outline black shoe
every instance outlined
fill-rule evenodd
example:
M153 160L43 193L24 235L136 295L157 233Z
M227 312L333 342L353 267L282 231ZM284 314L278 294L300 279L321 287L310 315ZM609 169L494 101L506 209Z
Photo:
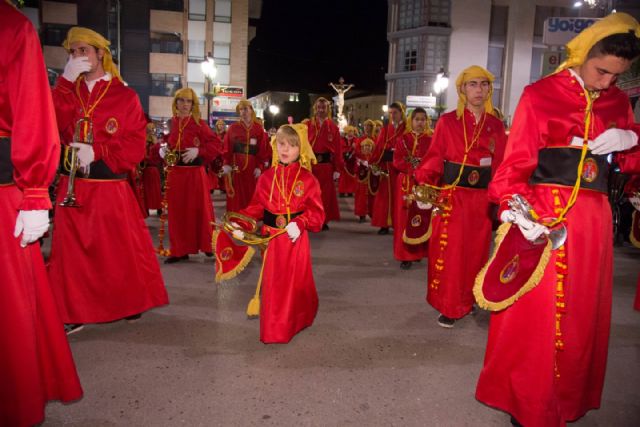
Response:
M474 304L472 307L471 311L470 312L471 315L475 315L477 314L479 310L477 305Z
M444 328L453 328L454 325L457 319L453 319L440 314L437 320L438 325L439 325Z
M141 318L142 314L143 313L139 313L123 318L129 323L134 323L138 321Z
M327 223L325 223L324 225L323 223L322 230L322 231L326 231L329 230L329 227Z
M518 422L513 416L511 416L510 421L513 426L518 427L523 427L523 425Z
M166 264L171 264L176 263L183 260L186 260L190 257L187 255L183 255L185 256L176 257L172 256L168 258L163 262Z
M404 270L408 270L411 269L412 263L411 261L404 261L400 263L400 268Z
M206 257L210 258L213 257L213 252L206 252L204 253Z
M64 328L66 335L70 335L77 332L81 331L84 327L84 325L82 324L66 324L65 323Z
M387 227L382 227L384 228L380 228L377 234L380 235L388 235L389 233L389 228Z
M162 215L162 209L157 209L157 215L160 216Z
M359 219L360 220L357 222L362 223L366 222L366 216L360 216Z

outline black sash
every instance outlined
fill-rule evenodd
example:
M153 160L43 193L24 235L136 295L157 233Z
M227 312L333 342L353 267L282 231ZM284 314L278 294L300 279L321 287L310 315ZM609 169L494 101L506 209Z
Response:
M457 186L469 188L486 189L491 181L491 166L481 166L465 165L459 182L458 182ZM443 184L452 184L457 179L462 164L448 161L444 162Z
M11 161L11 142L9 137L0 137L0 184L9 184L13 182L13 165Z
M127 178L127 173L117 174L111 171L111 170L103 160L99 160L91 163L89 176L82 176L79 171L77 177L87 178L89 179L110 180L123 179ZM65 169L65 165L69 165L71 160L71 147L67 151L63 148L61 151L60 174L62 175L69 176L69 171ZM67 155L67 159L65 163L65 151Z
M265 209L263 215L263 224L273 228L278 228L280 229L285 228L288 223L287 220L287 214L285 213L276 214L269 211ZM302 214L304 212L303 211L292 213L291 212L290 217L292 219Z
M581 149L565 147L559 147L557 148L546 148L539 151L538 158L538 165L529 181L530 185L541 184L553 184L573 187L575 184L578 167L581 155ZM588 151L584 161L581 179L580 188L589 189L605 193L608 191L608 186L609 164L606 159L607 155L593 155Z
M322 152L320 153L314 153L315 156L318 164L323 163L330 163L331 161L331 153L329 152Z
M393 150L385 150L381 159L380 162L393 162L394 152Z
M246 144L246 143L241 142L237 142L233 144L233 151L234 153L243 154L256 155L258 150L258 149L257 145Z

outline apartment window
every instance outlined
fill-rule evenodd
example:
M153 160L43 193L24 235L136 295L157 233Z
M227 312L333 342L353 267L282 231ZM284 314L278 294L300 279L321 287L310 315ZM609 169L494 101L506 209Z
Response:
M449 27L450 21L450 0L427 0L427 7L428 25L431 26Z
M493 89L492 102L496 107L501 108L502 104L501 100L503 89L503 80L504 60L505 44L507 32L508 14L509 9L508 6L500 6L492 5L491 12L487 69L495 76L495 80L493 84Z
M422 26L424 26L424 0L400 0L399 5L399 10L398 29L401 30L415 28Z
M213 55L215 63L221 65L226 65L230 64L230 44L224 43L214 43L213 50Z
M179 35L174 33L166 33L152 32L150 41L151 47L151 52L158 53L166 53L183 54L183 44L181 39Z
M188 40L188 62L201 62L205 60L205 40Z
M231 0L215 0L215 6L214 21L219 22L227 22L227 23L231 22Z
M419 86L423 79L415 78L404 78L396 80L395 86L394 101L406 102L406 97L409 95L414 95L418 94Z
M41 36L44 45L53 46L61 46L66 37L68 31L73 25L56 24L46 23L42 23L42 32Z
M449 42L449 36L443 35L433 35L431 34L426 36L426 40L424 52L425 52L424 70L429 72L438 73L441 68L447 69L448 48Z
M299 98L297 93L290 93L289 96L289 101L292 102L299 102Z
M188 18L189 20L204 21L206 20L206 0L189 0L189 7Z
M420 39L417 35L412 37L407 37L398 39L397 62L397 70L402 72L411 71L416 71L418 68L418 56Z
M160 10L175 11L182 12L184 9L183 0L152 0L150 4L150 9Z
M177 90L181 88L181 84L180 75L175 74L171 74L151 73L152 80L151 95L160 96L173 96Z

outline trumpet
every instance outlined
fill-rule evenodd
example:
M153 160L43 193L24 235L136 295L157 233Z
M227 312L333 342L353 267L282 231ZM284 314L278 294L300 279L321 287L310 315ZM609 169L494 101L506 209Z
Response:
M451 206L451 191L448 189L443 189L427 184L415 184L412 190L412 194L408 196L408 198L414 200L427 204L427 203L432 205L439 210L448 210Z
M75 178L79 168L79 161L77 154L78 149L74 147L71 147L71 156L69 168L69 176L66 196L58 206L65 207L80 207L81 205L77 201L75 193ZM73 140L74 143L84 143L92 145L93 143L93 124L91 118L85 117L78 120L75 125ZM88 130L86 134L86 141L81 136L81 128L88 126Z
M377 164L370 164L369 167L371 171L374 175L379 175L383 177L389 177L389 172L383 169Z
M238 166L234 164L231 168L231 173L234 173L239 171L239 167ZM225 174L223 171L222 167L219 172L217 174L218 178L222 178Z
M265 248L268 241L285 231L284 229L273 235L265 235L259 234L256 220L248 216L235 212L228 212L223 215L221 222L214 222L215 227L223 230L231 234L237 230L241 231L244 235L242 239L239 239L244 243L250 245L256 245Z
M551 228L548 235L541 235L533 244L543 244L547 242L547 239L551 241L552 245L552 250L558 249L559 247L563 245L567 237L567 231L564 224L561 223ZM519 213L528 220L537 223L533 213L534 211L530 203L522 196L518 194L513 194L512 199L507 202L511 210ZM556 218L548 218L549 221L553 222Z
M173 167L174 166L179 162L180 158L180 154L178 150L172 150L167 148L167 151L165 155L164 160L165 164L169 167Z

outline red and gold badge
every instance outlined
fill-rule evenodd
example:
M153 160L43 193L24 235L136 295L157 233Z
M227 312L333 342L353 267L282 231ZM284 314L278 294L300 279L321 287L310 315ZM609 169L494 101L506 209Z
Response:
M491 137L489 140L489 147L488 147L490 152L493 153L495 152L495 148L496 142L494 137Z
M198 137L194 137L193 142L194 147L199 147L200 145L200 141Z
M107 120L105 127L106 132L112 135L116 133L119 127L119 125L117 119L113 117L112 117Z
M472 186L474 186L479 182L480 176L479 172L476 170L474 170L469 174L467 179L469 184Z
M297 197L302 197L304 194L304 183L301 181L297 181L294 186L294 195Z
M277 215L275 220L275 224L277 228L281 229L287 226L287 222L286 218L282 215Z
M517 275L519 269L520 259L519 255L515 255L503 268L500 273L499 278L500 282L504 284L511 282Z
M411 222L411 226L414 227L420 227L422 223L422 216L420 215L416 215L412 217Z
M234 253L232 248L231 247L227 247L223 249L220 254L220 258L222 261L226 261L230 260L233 256Z
M582 179L588 183L593 182L597 178L598 174L598 167L596 161L592 158L587 158L584 162L582 173Z

